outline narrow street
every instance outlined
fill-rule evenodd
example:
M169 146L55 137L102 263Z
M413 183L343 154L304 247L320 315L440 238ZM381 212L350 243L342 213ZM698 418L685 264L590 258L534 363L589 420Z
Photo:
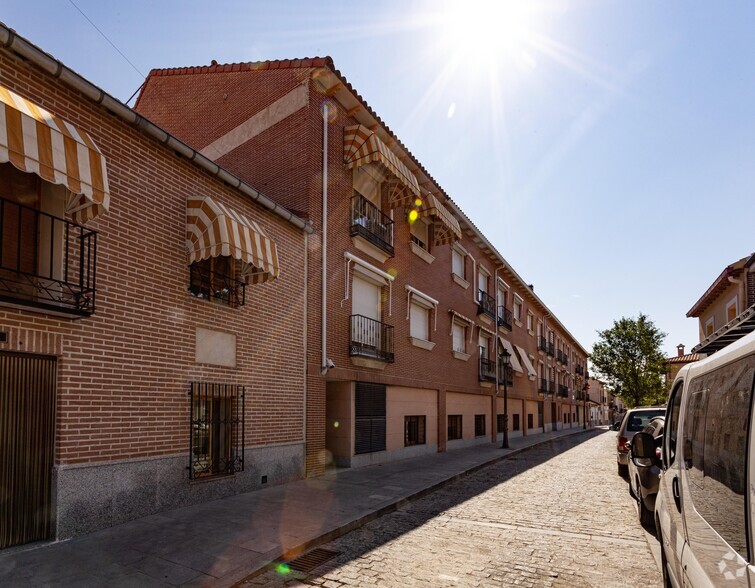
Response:
M626 482L617 476L614 455L614 433L600 430L556 440L519 454L462 479L319 548L339 554L305 575L282 566L246 581L242 586L325 586L329 588L344 586L468 586L493 587L510 586L660 586L661 578L628 493Z

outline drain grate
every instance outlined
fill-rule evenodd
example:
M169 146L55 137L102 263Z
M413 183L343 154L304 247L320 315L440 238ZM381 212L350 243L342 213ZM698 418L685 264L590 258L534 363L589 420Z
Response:
M340 552L319 548L313 550L287 562L290 569L303 574L307 574L316 568L339 555Z

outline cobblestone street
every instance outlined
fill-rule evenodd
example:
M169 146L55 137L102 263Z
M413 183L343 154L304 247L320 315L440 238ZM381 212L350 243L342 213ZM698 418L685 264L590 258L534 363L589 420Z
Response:
M305 576L282 568L247 580L242 586L324 586L330 588L345 586L478 586L482 587L519 586L660 586L661 580L627 490L627 483L616 475L614 452L615 433L600 430L556 440L518 454L445 487L328 544L320 547L340 554Z

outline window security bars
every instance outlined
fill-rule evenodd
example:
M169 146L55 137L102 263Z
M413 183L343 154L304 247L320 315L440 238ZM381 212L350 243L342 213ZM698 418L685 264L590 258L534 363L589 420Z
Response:
M498 318L497 325L500 327L504 327L512 331L512 313L509 309L502 305L498 306Z
M494 319L496 319L496 306L495 299L487 293L480 289L478 295L478 310L477 315L485 314Z
M548 347L546 352L549 356L553 357L555 354L555 347L553 342L548 342Z
M547 341L545 337L541 335L541 336L538 337L538 351L548 352L547 351L548 347L547 345Z
M417 416L405 416L405 446L422 445L426 443L426 415L419 415Z
M95 312L95 290L97 233L83 226L0 197L0 300L88 317Z
M479 365L479 381L489 381L496 382L496 377L495 362L491 360L481 357Z
M377 207L361 195L357 194L352 197L352 215L350 231L351 236L359 235L374 245L392 256L394 255L393 236L393 230L394 222Z
M462 415L448 415L448 440L462 439L463 435L462 420Z
M485 417L484 413L479 415L475 415L475 437L485 436L486 432L485 421Z
M213 271L198 264L191 264L190 269L190 281L189 292L196 297L220 303L236 308L245 305L245 282L222 272Z
M358 356L381 360L390 363L394 362L393 327L361 315L351 315L351 338L349 350L349 356Z
M549 393L548 392L548 383L547 379L541 378L539 380L539 385L538 392L545 394Z
M245 441L244 420L244 386L232 384L201 382L192 382L190 386L190 455L189 474L191 479L220 475L227 475L244 470L244 445Z

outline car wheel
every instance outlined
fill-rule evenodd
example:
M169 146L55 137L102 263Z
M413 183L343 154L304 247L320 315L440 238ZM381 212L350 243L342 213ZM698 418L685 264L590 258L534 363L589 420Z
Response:
M626 478L628 475L628 466L619 463L618 466L618 475Z
M653 528L655 524L653 512L646 508L642 497L639 479L637 479L637 488L635 492L636 496L638 510L638 514L640 522L644 527Z

